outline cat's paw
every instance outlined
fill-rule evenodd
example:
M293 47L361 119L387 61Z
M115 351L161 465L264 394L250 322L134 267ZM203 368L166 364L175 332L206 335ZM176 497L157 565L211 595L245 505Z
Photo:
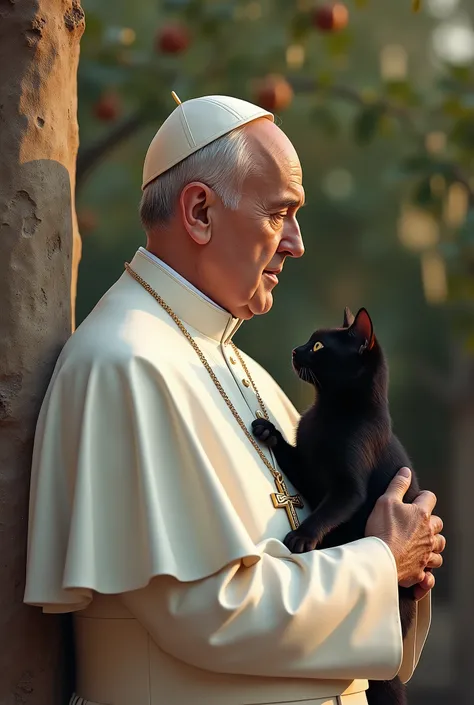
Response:
M277 444L278 440L277 430L272 422L265 419L257 419L252 422L252 429L254 436L269 447L273 447Z
M291 552L296 554L308 552L316 549L319 543L319 539L301 534L299 528L288 533L284 540L284 544Z

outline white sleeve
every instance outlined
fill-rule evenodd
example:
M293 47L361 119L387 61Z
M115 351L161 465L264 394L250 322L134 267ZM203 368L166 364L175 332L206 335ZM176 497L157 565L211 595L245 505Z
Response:
M257 545L261 560L248 568L238 561L204 579L185 583L168 576L156 577L144 588L121 594L123 603L164 651L189 664L209 671L249 675L328 679L392 679L401 667L403 649L399 613L396 563L388 546L378 538L368 537L340 547L297 555L291 554L281 542L271 539Z
M404 641L403 659L401 667L398 674L403 683L408 682L411 678L418 663L429 632L431 621L431 593L428 593L423 599L417 602L415 618L408 632Z

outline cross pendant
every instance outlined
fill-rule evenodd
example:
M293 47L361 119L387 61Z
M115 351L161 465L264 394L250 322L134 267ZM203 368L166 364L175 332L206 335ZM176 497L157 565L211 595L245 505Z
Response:
M298 495L291 496L281 473L279 473L274 479L276 487L278 491L270 494L274 508L285 508L291 528L294 530L298 528L300 524L295 508L296 507L302 509L304 505L302 498Z

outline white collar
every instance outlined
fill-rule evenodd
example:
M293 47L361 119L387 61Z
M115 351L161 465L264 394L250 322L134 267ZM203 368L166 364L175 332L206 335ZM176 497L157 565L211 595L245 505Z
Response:
M170 266L155 255L143 247L139 247L139 251L167 271L176 279L193 291L209 303L216 307L219 311L226 311L213 301Z
M144 248L140 248L135 254L130 264L132 269L153 289L157 292L180 319L201 333L221 344L226 344L243 322L213 302L205 296L171 268L161 262L159 258L151 256Z

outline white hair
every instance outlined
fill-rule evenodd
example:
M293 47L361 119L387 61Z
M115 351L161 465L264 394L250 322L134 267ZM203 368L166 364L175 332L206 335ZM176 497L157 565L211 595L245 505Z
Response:
M248 175L255 172L255 162L243 126L226 134L200 149L159 176L146 186L143 192L139 208L140 220L145 231L150 231L169 220L173 214L181 192L186 185L193 182L201 182L213 189L220 198L227 209L236 210L240 202L242 186Z

